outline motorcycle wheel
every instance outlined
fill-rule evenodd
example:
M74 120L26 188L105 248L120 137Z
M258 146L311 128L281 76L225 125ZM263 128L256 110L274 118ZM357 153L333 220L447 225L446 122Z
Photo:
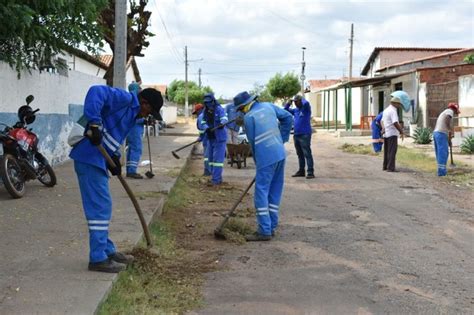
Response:
M43 163L41 166L41 170L38 175L38 179L41 183L47 187L52 187L56 185L57 181L57 179L54 171L52 167L48 164L44 165Z
M6 189L12 197L17 199L23 197L25 190L25 182L20 165L12 154L5 154L0 160L0 176Z

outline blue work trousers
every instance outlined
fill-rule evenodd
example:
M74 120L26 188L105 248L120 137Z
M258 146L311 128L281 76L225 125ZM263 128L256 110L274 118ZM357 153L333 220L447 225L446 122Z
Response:
M215 140L209 140L207 148L209 165L212 177L212 184L216 185L222 183L222 176L224 164L226 146L226 142L224 141L219 142Z
M285 160L280 161L265 167L257 169L256 175L254 199L254 203L256 210L256 216L258 228L258 233L262 235L271 235L273 231L277 228L279 220L279 207L283 191L284 179L284 174Z
M374 152L376 152L377 153L382 151L383 143L383 139L381 133L381 129L377 126L372 125L372 141Z
M447 162L449 153L449 149L448 134L441 132L434 132L433 135L435 151L437 163L437 176L447 176Z
M209 164L209 152L208 148L209 146L209 142L208 140L204 140L202 141L204 156L204 176L209 176L213 173L211 173L211 168Z
M294 143L296 151L298 157L299 167L299 172L305 172L305 163L307 166L307 174L314 174L314 165L311 148L311 134L303 134L301 135L294 135Z
M127 142L128 146L127 155L126 170L127 174L137 173L137 169L142 153L142 138L144 130L144 124L135 124L127 136Z
M113 242L108 238L109 230L109 224L111 219L112 209L112 201L109 190L109 178L106 171L93 165L75 161L74 164L75 171L78 179L85 216L88 222L89 234L89 245L90 249L89 258L90 262L94 263L103 261L116 252Z

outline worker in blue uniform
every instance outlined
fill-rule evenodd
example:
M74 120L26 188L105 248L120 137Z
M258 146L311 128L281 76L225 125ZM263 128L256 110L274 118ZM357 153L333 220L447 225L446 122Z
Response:
M207 155L209 160L209 164L211 172L211 184L214 186L222 184L222 176L224 164L225 154L227 135L225 127L226 126L220 126L228 122L227 116L224 110L215 98L213 93L208 93L204 95L204 110L200 122L202 128L205 132L208 141L207 150L208 151ZM219 125L220 127L215 130L211 130Z
M382 151L383 144L382 127L381 122L383 114L383 112L380 112L371 123L372 135L372 141L374 152L377 153Z
M256 210L257 223L258 227L256 232L245 236L247 241L268 241L275 233L279 220L279 210L284 184L284 171L286 156L284 143L288 141L293 122L292 115L283 109L271 103L262 102L258 102L256 96L252 96L247 92L241 92L234 97L234 104L237 110L245 113L244 120L245 129L249 143L251 146L256 168L254 203Z
M298 158L299 166L298 170L292 177L306 177L307 179L311 179L315 178L314 173L314 165L311 147L312 128L311 125L311 107L309 102L300 95L296 95L292 100L285 105L285 109L294 116L294 144ZM295 103L295 108L291 108L291 103ZM307 166L307 172L305 175L305 166Z
M84 116L87 120L86 132L87 136L73 147L70 156L74 161L74 167L77 175L83 206L89 229L89 241L90 249L88 270L115 273L125 269L127 263L131 261L133 257L116 251L115 245L109 238L109 224L112 212L112 202L109 190L107 168L113 176L121 175L120 153L119 148L126 136L133 127L137 118L146 117L151 114L157 118L164 102L160 92L154 89L144 89L136 95L127 91L106 86L92 86L87 93L84 106ZM117 166L113 168L107 164L105 159L97 148L98 145L103 145Z
M137 172L138 164L140 160L142 153L142 139L144 130L145 118L138 118L135 124L127 136L126 140L127 144L126 163L126 177L137 179L143 179L143 176ZM136 82L132 82L128 87L129 92L138 95L141 89L140 85Z
M197 115L197 128L199 132L199 136L198 139L202 144L203 148L204 164L204 171L203 175L206 176L210 176L211 174L211 169L209 165L209 160L207 146L208 148L208 141L207 137L205 133L204 127L202 123L203 119L204 106L200 103L199 103L195 105L192 115Z

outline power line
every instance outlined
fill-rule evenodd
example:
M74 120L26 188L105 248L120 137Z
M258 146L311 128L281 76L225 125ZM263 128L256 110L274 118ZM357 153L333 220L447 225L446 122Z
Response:
M265 67L284 66L296 66L300 64L298 63L289 63L269 64L237 64L233 62L209 62L205 61L201 63L207 64L224 65L229 65L239 67Z
M175 46L173 42L172 37L169 32L165 22L159 10L155 0L153 0L156 10L161 21L170 43L171 47L171 52L172 52L174 57L177 59L178 63L183 63L184 61L181 56L181 55Z

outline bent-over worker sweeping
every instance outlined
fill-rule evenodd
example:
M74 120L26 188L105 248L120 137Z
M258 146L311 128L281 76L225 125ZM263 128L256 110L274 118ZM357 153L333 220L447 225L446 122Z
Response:
M127 264L133 260L132 256L121 253L117 251L113 242L109 238L109 225L112 213L112 201L109 188L107 169L115 176L121 175L120 152L119 148L130 130L135 124L137 118L146 117L151 114L157 118L164 102L160 92L150 88L142 90L138 95L119 89L103 86L92 86L86 96L84 107L84 115L88 122L86 127L87 133L90 137L82 139L71 151L70 156L73 161L79 184L83 206L89 229L89 243L90 249L88 270L115 273L125 270ZM106 163L105 159L98 149L98 145L103 145L115 164L115 169Z

